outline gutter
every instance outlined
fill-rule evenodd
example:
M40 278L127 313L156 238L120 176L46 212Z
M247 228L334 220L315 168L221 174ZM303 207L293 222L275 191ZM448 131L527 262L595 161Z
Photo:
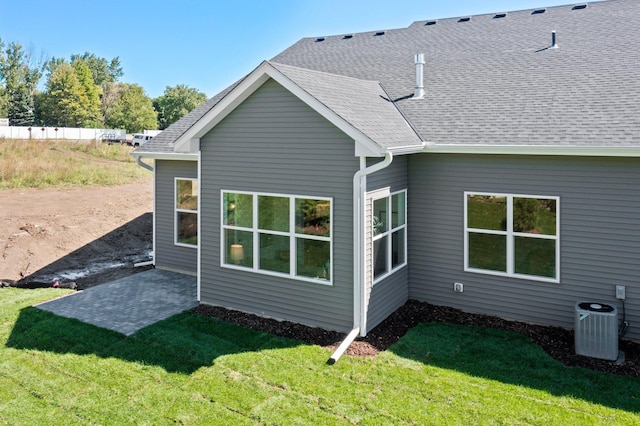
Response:
M428 153L469 154L512 155L534 155L557 156L590 156L613 157L640 157L640 148L631 146L622 147L618 146L588 146L546 145L497 145L479 144L475 145L469 144L445 144L425 143L421 152Z
M334 364L340 357L348 347L359 335L364 337L366 334L366 305L365 274L363 258L364 236L365 236L363 219L364 217L366 182L367 175L374 173L389 166L393 160L393 152L387 151L383 160L369 167L366 166L366 157L360 156L360 169L354 174L353 181L353 262L354 269L353 296L354 305L353 307L354 321L353 328L329 359L327 364Z

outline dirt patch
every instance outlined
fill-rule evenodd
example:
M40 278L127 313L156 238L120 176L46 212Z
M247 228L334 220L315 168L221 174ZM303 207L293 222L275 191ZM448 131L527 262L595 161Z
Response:
M20 189L0 191L0 280L26 280L42 282L75 281L81 289L124 276L133 272L133 264L150 260L152 245L152 184L149 180L140 183L109 187L72 188L64 189Z

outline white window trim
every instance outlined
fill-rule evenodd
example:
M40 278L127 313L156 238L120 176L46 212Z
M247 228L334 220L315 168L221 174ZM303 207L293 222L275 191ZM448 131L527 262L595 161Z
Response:
M554 283L560 283L560 197L558 196L519 194L464 191L464 271L468 272L545 282ZM521 233L513 231L513 198L552 199L556 201L556 235L551 235ZM515 273L515 260L514 239L519 236L528 238L549 239L556 241L555 248L555 277L553 278ZM506 272L495 271L469 267L469 232L478 233L483 233L495 235L505 235L507 239L507 251L506 256L507 268ZM507 201L507 231L488 230L468 227L468 195L506 197Z
M325 285L333 286L334 258L334 232L333 228L334 216L334 199L329 197L305 195L227 190L220 190L220 267L252 272L265 275L288 278L298 281L302 281ZM317 279L309 277L298 276L296 269L297 252L296 248L297 238L330 242L330 270L328 279ZM295 233L295 199L330 200L330 236L327 237ZM264 233L289 237L290 245L289 274L260 269L260 246L259 241L260 233ZM289 198L289 232L262 230L258 228L258 199L261 196ZM252 232L253 242L253 267L248 267L225 263L226 241L225 229ZM244 194L252 196L253 215L251 228L233 226L224 224L224 193Z
M198 232L200 229L199 225L200 221L200 214L199 210L195 210L181 209L177 207L177 201L178 181L194 181L198 183L198 209L200 205L200 186L197 178L192 178L174 177L174 190L173 194L174 208L174 226L173 231L174 241L174 245L177 246L195 249L199 248L200 240L200 236L198 233L198 244L194 244L196 245L182 243L178 241L178 213L191 213L197 215L198 225Z
M408 262L407 239L407 189L403 189L395 192L381 191L377 193L373 190L370 194L370 200L373 210L373 203L378 199L388 198L387 209L390 213L392 209L391 201L394 195L404 193L404 220L402 225L392 228L391 215L389 215L389 230L374 236L372 226L370 230L372 238L372 244L371 249L373 252L373 243L381 238L388 237L387 252L386 261L387 259L387 272L375 278L375 259L371 260L371 276L373 279L373 285L387 278L406 266ZM392 234L403 229L404 231L404 262L393 267L392 264Z

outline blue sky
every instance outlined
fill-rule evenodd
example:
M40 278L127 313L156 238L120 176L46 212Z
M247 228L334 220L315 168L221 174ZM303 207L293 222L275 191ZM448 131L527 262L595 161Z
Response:
M527 9L575 3L567 0L284 0L0 0L0 38L5 42L19 42L38 56L66 58L87 51L108 59L118 56L124 69L122 81L141 85L150 97L161 96L166 86L185 84L204 92L210 97L255 68L262 60L269 59L301 38L408 27L413 21Z

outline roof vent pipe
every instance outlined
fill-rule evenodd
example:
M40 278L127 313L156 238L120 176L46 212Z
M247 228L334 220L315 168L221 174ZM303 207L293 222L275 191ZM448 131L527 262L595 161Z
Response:
M423 77L425 60L424 59L424 54L415 54L414 60L416 67L416 86L414 94L412 99L422 99L424 96L424 88Z
M548 48L552 49L555 49L559 48L556 41L556 31L552 31L552 43L550 47Z

